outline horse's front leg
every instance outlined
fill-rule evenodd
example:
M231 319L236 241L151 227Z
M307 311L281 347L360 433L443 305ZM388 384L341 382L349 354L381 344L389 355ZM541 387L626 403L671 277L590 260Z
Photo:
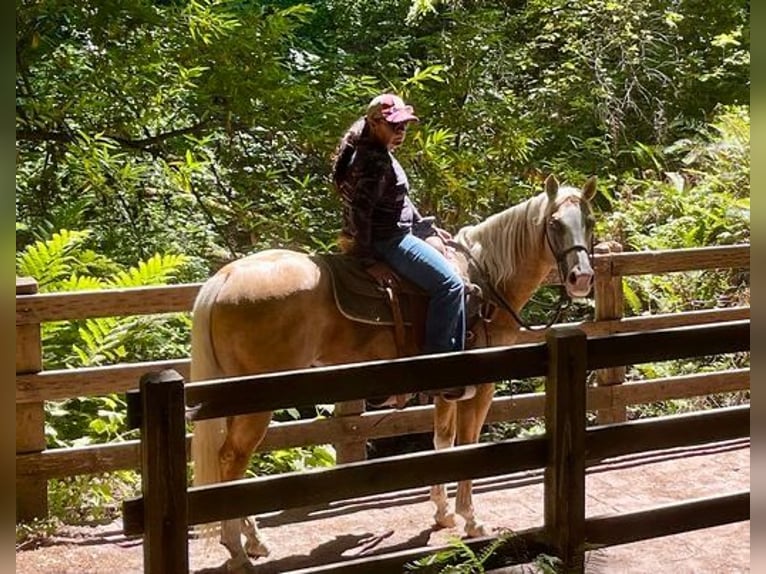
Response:
M482 384L477 387L476 395L472 399L459 402L457 408L457 444L461 445L477 443L494 394L494 384ZM478 537L488 535L487 528L476 520L472 497L472 480L465 480L458 483L455 508L457 513L465 519L465 532L468 537Z
M433 443L436 451L452 447L455 441L456 433L456 403L452 401L447 401L437 395L434 400L435 413L434 418L434 434ZM447 528L455 526L455 515L449 511L449 503L445 484L431 486L431 493L430 497L436 508L434 519L437 525Z
M271 419L271 412L232 417L229 419L226 438L220 450L221 475L223 482L238 479L245 474L252 452L263 439ZM267 556L270 552L259 532L254 518L248 517L223 521L221 529L221 542L232 555L226 566L229 572L249 572L252 565L249 557ZM241 538L243 533L247 542L243 548Z

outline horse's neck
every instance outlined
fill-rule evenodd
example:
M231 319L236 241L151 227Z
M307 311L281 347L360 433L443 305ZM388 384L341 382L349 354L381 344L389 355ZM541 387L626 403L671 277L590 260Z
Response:
M466 245L488 275L487 279L500 291L514 310L518 311L529 299L554 267L555 262L544 240L544 219L541 214L546 205L544 196L537 196L493 216L483 222L459 232L457 239Z

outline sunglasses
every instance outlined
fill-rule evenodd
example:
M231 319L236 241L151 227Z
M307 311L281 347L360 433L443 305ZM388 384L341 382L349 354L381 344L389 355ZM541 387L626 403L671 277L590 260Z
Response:
M407 123L409 122L399 122L397 123L387 122L388 126L395 132L404 132L407 128Z

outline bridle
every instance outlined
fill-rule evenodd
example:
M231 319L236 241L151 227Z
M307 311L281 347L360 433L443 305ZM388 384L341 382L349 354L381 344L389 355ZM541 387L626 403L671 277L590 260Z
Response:
M469 266L474 268L480 279L480 285L482 292L486 291L489 301L510 314L519 325L530 331L541 331L547 329L558 321L562 313L569 305L571 301L565 286L566 280L566 257L570 252L584 251L592 263L593 239L591 235L591 245L587 246L580 243L576 243L560 251L555 248L554 243L551 239L549 230L552 225L552 215L545 220L544 231L545 240L556 262L560 280L558 301L553 314L544 325L540 326L533 325L524 320L513 308L504 296L489 279L487 271L475 258L468 247L454 240L446 242L448 246L456 249L466 256ZM492 318L482 317L485 322L490 322Z
M557 251L550 237L551 220L546 221L544 235L549 248L556 262L559 275L560 283L565 285L566 277L566 258L569 253L580 251L585 252L592 265L593 255L593 237L591 234L591 242L589 246L580 243L576 243L561 251Z

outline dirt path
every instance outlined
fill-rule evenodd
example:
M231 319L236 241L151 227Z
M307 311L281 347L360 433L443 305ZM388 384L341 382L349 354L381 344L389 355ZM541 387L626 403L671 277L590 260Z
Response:
M339 503L320 508L296 510L261 516L260 525L273 551L268 560L257 561L259 574L281 573L321 563L427 545L440 545L459 535L458 529L432 529L432 508L425 488L408 491ZM639 510L692 498L720 495L750 488L750 452L748 440L613 459L589 470L587 478L587 516ZM744 522L604 549L589 554L587 571L593 573L741 573L750 571L750 522ZM123 537L118 523L96 529L69 528L49 541L50 545L16 553L16 574L142 574L142 541ZM529 472L475 482L475 504L478 514L489 527L517 530L542 525L543 490L541 472ZM190 541L190 569L198 574L220 572L227 555L223 548Z

